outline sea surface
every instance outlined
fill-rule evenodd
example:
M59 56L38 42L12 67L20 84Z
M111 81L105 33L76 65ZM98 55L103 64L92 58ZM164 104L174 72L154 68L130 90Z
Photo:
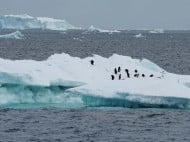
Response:
M72 109L59 108L47 106L42 107L34 107L18 108L0 107L0 142L57 142L67 141L74 142L106 142L158 142L190 142L190 110L175 109L143 108L101 107L88 107ZM25 38L21 40L11 39L0 39L0 58L3 58L15 60L30 59L35 60L44 60L53 54L65 52L73 56L81 57L82 58L96 54L106 57L108 57L115 53L123 55L131 56L135 58L146 58L154 62L166 70L170 72L182 74L190 74L190 31L167 31L163 33L152 34L147 31L123 31L120 33L106 33L90 32L83 30L55 31L44 30L25 30L21 31L25 36ZM14 32L14 30L0 30L0 35L3 34ZM144 37L138 38L134 37L141 32Z

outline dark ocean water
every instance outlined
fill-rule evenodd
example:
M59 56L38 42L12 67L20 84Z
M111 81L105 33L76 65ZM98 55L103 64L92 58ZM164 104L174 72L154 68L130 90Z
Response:
M107 107L103 108L91 108L69 109L65 109L49 107L44 108L28 108L24 109L0 108L0 141L4 142L9 141L24 142L29 141L33 142L62 141L69 141L73 142L78 141L123 141L138 142L173 141L177 142L185 141L190 142L190 110L148 108L144 109L112 108ZM60 53L64 52L74 56L83 57L91 56L93 54L98 54L107 57L115 53L140 58L146 58L154 62L163 68L170 72L184 74L190 74L190 31L168 31L163 34L151 34L146 31L124 31L120 33L115 33L111 34L105 33L90 33L86 31L69 31L65 32L42 30L25 30L21 32L25 35L25 39L21 40L9 39L0 39L0 57L10 59L24 59L43 60L55 53ZM136 38L133 36L140 33L144 34L144 38ZM1 30L0 34L10 33L13 30Z

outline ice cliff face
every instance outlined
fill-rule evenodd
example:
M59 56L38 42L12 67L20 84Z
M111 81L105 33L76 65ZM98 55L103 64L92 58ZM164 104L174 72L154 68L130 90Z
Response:
M78 28L73 26L66 21L64 20L55 19L51 18L41 17L32 17L28 15L24 14L25 15L8 15L0 16L0 29L17 29L21 30L26 29L42 29L57 30L61 30L76 29L80 29Z

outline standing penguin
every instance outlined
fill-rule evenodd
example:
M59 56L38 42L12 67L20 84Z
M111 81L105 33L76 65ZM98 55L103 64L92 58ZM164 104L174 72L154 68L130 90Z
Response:
M137 78L139 77L138 70L136 68L135 71L134 77L138 77Z
M121 74L119 74L119 80L121 80Z
M90 60L91 65L94 65L94 60Z
M119 65L118 70L119 73L121 71L121 67Z
M128 69L125 69L125 71L127 74L127 78L130 78L130 75Z
M117 69L115 67L114 72L116 75L117 73Z
M111 75L111 79L114 80L114 75Z

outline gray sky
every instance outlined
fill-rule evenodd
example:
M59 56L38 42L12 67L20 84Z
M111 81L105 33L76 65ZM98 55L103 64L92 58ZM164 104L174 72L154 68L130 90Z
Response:
M0 15L9 14L28 14L32 16L43 16L64 19L73 25L85 28L89 27L91 25L101 28L106 29L152 29L156 28L171 29L190 29L190 0L0 0Z

